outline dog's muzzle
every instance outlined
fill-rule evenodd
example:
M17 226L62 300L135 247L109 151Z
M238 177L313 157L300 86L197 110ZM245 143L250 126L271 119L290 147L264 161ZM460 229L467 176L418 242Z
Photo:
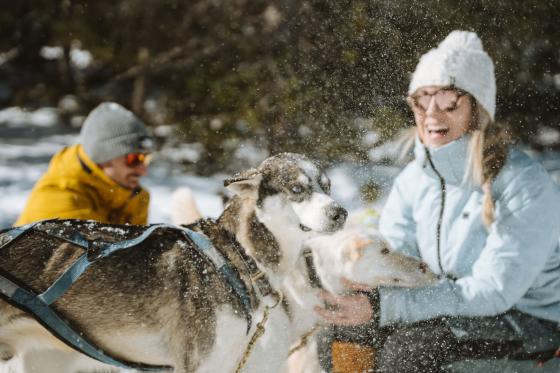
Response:
M342 228L348 216L348 211L336 203L334 203L328 207L327 216L331 222L331 231L336 231Z

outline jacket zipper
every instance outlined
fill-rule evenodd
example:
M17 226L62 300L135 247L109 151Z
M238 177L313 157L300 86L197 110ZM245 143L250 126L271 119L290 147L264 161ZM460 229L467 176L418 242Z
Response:
M448 276L443 269L442 265L441 256L441 229L446 198L446 185L444 179L435 167L433 163L428 149L424 147L426 158L429 162L430 166L437 176L439 178L441 191L441 206L438 219L436 233L436 242L438 267L439 267L442 277L448 277Z

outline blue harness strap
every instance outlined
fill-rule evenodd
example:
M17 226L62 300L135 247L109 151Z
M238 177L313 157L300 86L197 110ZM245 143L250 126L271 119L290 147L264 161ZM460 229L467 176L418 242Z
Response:
M156 230L162 228L170 228L179 231L194 244L195 248L199 252L214 265L218 272L241 302L242 307L248 324L247 329L247 334L251 326L251 301L246 287L218 250L214 247L209 239L204 235L186 228L163 224L158 224L151 226L136 238L113 243L103 242L95 244L95 251L91 253L92 243L82 236L79 232L75 232L70 238L48 233L52 236L65 240L89 250L76 261L46 290L42 294L37 295L12 281L0 273L0 295L10 303L23 309L32 314L48 329L60 339L72 347L101 362L122 368L146 371L153 371L172 370L170 366L155 366L138 363L127 362L111 357L85 339L54 311L49 306L64 294L90 265L98 259L106 257L119 250L130 248L139 244L149 237ZM18 237L41 222L12 229L2 233L2 237L8 237L8 241L1 244L0 248L13 241Z
M47 304L51 304L66 292L91 263L101 258L106 257L119 250L130 248L139 244L149 237L152 233L158 229L163 228L178 230L203 254L204 258L209 259L240 301L247 321L247 332L249 331L252 323L250 297L245 286L228 263L210 241L207 236L189 229L166 224L157 224L151 226L147 229L139 236L135 238L114 243L101 243L96 246L95 254L85 254L75 262L43 293L39 295ZM50 234L54 236L83 247L87 249L91 247L91 243L81 236L76 232L71 239Z
M121 241L116 243L103 243L99 245L97 253L94 255L87 253L83 255L75 262L44 292L37 296L47 304L51 304L66 292L84 271L96 260L108 256L118 250L129 248L139 244L151 235L157 229L162 227L162 225L153 225L145 231L138 237L134 239ZM53 236L73 243L86 249L90 249L90 242L77 232L70 238L66 238L51 234Z
M210 259L218 270L218 273L224 278L231 289L240 301L247 321L247 333L249 333L252 321L251 310L251 302L250 297L245 286L228 263L212 244L210 240L204 235L186 228L180 227L182 233L186 236L204 253L206 257Z
M37 296L41 301L47 305L50 305L66 292L84 271L88 268L91 263L88 259L87 254L84 254L65 271L47 290Z
M20 236L24 233L40 223L41 222L37 222L29 224L23 226L17 227L0 232L2 236L2 240L0 244L0 249L8 244Z
M57 337L75 349L101 362L121 368L156 372L173 370L171 366L162 366L148 365L140 363L127 362L114 358L92 344L85 339L77 332L63 319L39 297L33 293L19 286L0 274L0 292L7 297L9 302L17 306L34 315L38 321L53 333Z

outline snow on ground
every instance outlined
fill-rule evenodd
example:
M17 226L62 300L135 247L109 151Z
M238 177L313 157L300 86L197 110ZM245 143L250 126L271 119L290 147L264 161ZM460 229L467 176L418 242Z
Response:
M45 126L43 121L40 125L30 121L25 127L18 121L10 122L5 121L6 113L0 112L0 227L7 227L12 225L23 208L27 198L34 184L47 169L49 160L54 153L66 146L78 142L78 132L74 129L67 129L53 123L49 126ZM221 199L218 195L222 184L220 176L208 178L203 178L192 175L174 173L165 167L158 167L157 156L155 161L143 183L151 191L151 200L149 222L170 222L171 195L174 189L181 186L187 186L191 188L202 213L208 216L217 217L221 211ZM15 116L20 117L18 111L11 111ZM41 131L36 130L41 125Z
M23 128L31 126L48 127L53 127L58 121L57 109L52 107L46 107L33 111L27 111L18 107L11 107L0 111L0 118L1 128Z
M78 142L78 129L60 125L55 108L42 108L35 111L26 111L19 108L0 109L0 228L8 227L12 225L23 208L33 186L48 166L48 162L52 155L63 147ZM186 186L191 189L200 210L204 216L218 217L222 210L222 203L219 195L222 190L223 181L228 175L222 174L209 177L203 177L181 172L175 162L185 153L184 145L173 148L167 148L155 157L148 174L143 180L143 184L151 193L149 223L171 222L171 195L176 188ZM380 188L380 198L373 206L379 209L400 167L373 165L367 166L345 163L326 170L332 181L332 193L335 199L352 212L363 208L360 186L372 181ZM560 182L560 152L537 153L526 150L530 155L540 160L549 171L557 182ZM246 149L242 152L252 151L254 157L263 157L258 149ZM385 146L388 158L392 158L392 146ZM384 157L376 153L377 157Z
M47 169L50 158L59 150L78 141L78 130L60 125L52 108L45 108L32 112L25 111L19 108L0 109L0 228L6 228L13 224L22 210L34 184ZM222 190L223 181L228 175L223 174L205 177L180 172L179 168L173 166L173 149L166 148L166 152L155 156L148 174L143 180L143 185L151 192L149 223L171 222L171 194L177 187L187 186L191 189L200 210L204 216L218 217L222 210L222 203L219 195ZM369 171L346 163L328 171L332 184L333 195L345 208L356 209L361 205L358 185L371 176ZM378 167L379 178L386 187L390 186L390 181L398 169L394 168ZM184 152L184 148L178 147L175 152Z

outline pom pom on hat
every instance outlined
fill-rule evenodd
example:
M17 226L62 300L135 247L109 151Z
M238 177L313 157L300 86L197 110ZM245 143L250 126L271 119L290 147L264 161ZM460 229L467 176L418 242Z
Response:
M481 41L475 32L468 32L456 30L450 33L439 45L438 48L461 49L470 49L477 50L483 52L483 46Z
M421 57L410 83L408 93L412 94L419 88L425 86L454 86L464 90L471 94L488 113L493 121L495 114L496 88L494 72L494 65L491 59L484 50L482 43L476 33L456 30L450 33L436 48L429 51Z

